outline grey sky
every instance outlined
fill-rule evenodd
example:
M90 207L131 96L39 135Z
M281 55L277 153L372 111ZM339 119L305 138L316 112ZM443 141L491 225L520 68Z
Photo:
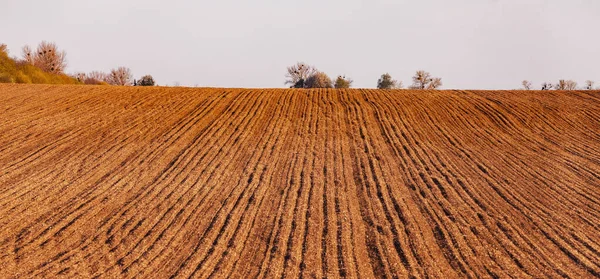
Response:
M600 83L600 1L596 0L394 0L256 0L252 1L230 0L209 1L107 0L102 1L72 0L0 0L0 41L7 44L12 55L20 55L20 48L26 44L34 46L42 40L52 41L67 52L68 72L100 70L105 71L118 66L129 66L137 77L151 73L160 85L171 84L228 87L283 87L285 67L301 60L315 66L333 77L343 73L355 80L354 87L374 87L379 76L386 71L407 86L414 71L423 69L443 78L444 88L474 88L505 89L518 88L522 79L530 79L537 88L544 81L556 81L561 78L577 80L581 86L588 78Z

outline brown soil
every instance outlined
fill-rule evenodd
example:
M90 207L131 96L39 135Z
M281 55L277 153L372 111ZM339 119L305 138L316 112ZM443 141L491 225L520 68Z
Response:
M109 87L95 86L0 85L0 278L58 277L223 278L381 278L499 278L600 277L600 92L349 90L284 90Z

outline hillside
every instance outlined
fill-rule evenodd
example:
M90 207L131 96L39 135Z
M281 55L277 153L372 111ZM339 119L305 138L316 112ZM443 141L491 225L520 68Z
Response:
M56 277L225 278L337 278L381 278L413 276L417 278L600 277L600 91L429 91L160 88L0 84L0 278Z
M0 48L0 83L9 83L32 84L78 84L79 82L75 79L64 74L55 74L42 71L41 69L29 64L17 62L13 58L9 57L8 53Z

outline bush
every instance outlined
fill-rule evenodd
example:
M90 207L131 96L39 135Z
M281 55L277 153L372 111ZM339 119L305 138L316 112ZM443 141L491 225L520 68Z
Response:
M0 73L0 83L14 83L14 79L7 73Z
M155 84L155 82L152 76L150 75L146 75L141 78L141 79L137 81L135 85L140 86L154 86Z
M316 72L316 73L307 78L304 84L305 88L333 88L332 80L325 73L321 72Z
M345 76L338 76L338 77L335 82L334 87L339 89L343 89L350 88L353 82L353 80L349 78L347 80Z
M402 83L392 79L391 74L387 73L381 76L377 83L377 88L380 89L393 89L400 88L402 87Z
M23 73L24 72L19 72L16 74L15 81L16 83L27 84L31 84L32 82L31 78Z

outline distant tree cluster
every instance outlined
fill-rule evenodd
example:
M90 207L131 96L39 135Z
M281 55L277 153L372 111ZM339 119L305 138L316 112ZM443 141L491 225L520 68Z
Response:
M352 87L353 80L343 75L338 76L334 81L326 74L318 70L314 67L301 62L299 62L287 68L285 84L290 86L290 88L336 88L343 89ZM428 90L439 89L442 85L442 78L434 77L428 72L419 69L412 78L413 82L409 89L417 89ZM385 73L377 80L377 89L399 89L403 88L403 82L393 79L389 73Z
M418 70L412 78L413 82L409 89L426 90L432 90L439 89L442 85L442 79L437 77L433 77L430 73L423 70ZM401 81L394 80L389 73L384 74L378 79L377 86L378 89L400 89L404 86Z
M34 84L78 84L77 80L62 73L59 67L53 67L44 68L49 71L45 71L33 64L34 60L27 61L12 57L9 56L7 45L0 44L0 83L11 83ZM52 55L46 55L45 61L52 57ZM49 52L54 54L54 49ZM36 57L38 56L32 54L31 56ZM50 53L46 50L46 54ZM39 64L40 62L35 62Z
M299 62L287 68L286 79L285 84L290 86L290 88L333 88L334 84L332 80L326 73L319 71L313 66L309 66L302 62ZM349 87L353 81L350 80L346 80L346 85ZM338 84L338 80L336 80L336 87Z
M115 68L107 73L99 71L94 71L87 73L76 73L69 76L65 75L65 69L67 65L66 52L59 50L56 44L51 42L42 41L35 50L26 45L22 49L22 58L9 58L6 45L0 43L0 52L5 60L4 65L15 64L8 70L0 66L0 74L4 77L0 82L35 83L69 83L95 85L111 85L128 86L132 85L147 86L154 86L155 82L152 76L146 75L141 78L139 82L133 79L133 75L130 69L126 67L121 67ZM35 73L40 70L44 74Z
M578 89L578 83L572 80L568 80L561 79L557 83L545 82L541 84L541 90L545 91L554 89L559 90L569 91ZM587 80L584 87L581 89L590 90L594 90L594 81L590 80ZM522 85L524 90L532 90L532 83L527 80L523 80Z

